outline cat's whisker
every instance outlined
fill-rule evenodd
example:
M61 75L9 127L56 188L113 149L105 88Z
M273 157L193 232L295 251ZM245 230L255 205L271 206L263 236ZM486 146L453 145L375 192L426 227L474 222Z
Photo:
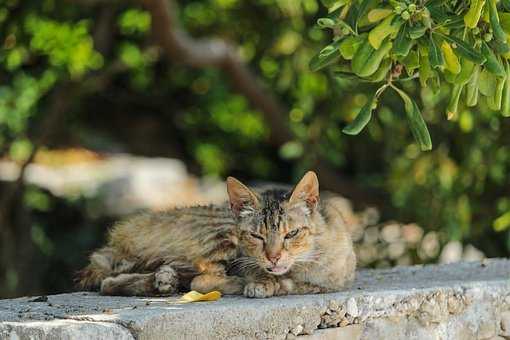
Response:
M250 257L242 257L236 259L232 261L231 265L234 270L241 273L250 273L260 268L260 266L256 258Z

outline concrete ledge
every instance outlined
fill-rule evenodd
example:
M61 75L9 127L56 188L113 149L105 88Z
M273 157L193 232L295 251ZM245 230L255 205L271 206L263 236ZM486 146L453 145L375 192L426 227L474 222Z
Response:
M255 300L238 297L225 297L216 302L180 305L175 303L176 298L147 298L103 297L93 293L82 292L49 296L46 301L27 297L0 301L0 339L233 339L291 339L296 337L300 340L325 339L493 339L510 338L510 260L500 260L433 266L398 267L386 270L366 270L360 272L352 289L333 294L294 296Z

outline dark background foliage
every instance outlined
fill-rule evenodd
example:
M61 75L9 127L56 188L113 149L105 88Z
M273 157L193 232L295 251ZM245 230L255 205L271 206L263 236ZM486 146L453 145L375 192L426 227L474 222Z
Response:
M317 169L323 187L342 193L353 199L357 207L377 204L384 218L417 223L427 231L437 231L442 245L452 240L473 244L489 256L506 256L510 248L510 176L510 122L486 107L468 108L461 104L457 121L445 121L444 112L450 94L447 86L437 94L412 82L407 83L405 90L418 101L434 142L433 151L421 152L411 136L400 99L390 92L382 96L377 114L363 132L354 138L340 132L353 118L376 88L370 85L335 79L327 72L311 72L308 67L309 59L332 38L315 25L317 18L325 16L325 10L317 0L212 0L180 1L175 9L183 27L194 38L217 38L230 43L270 97L276 98L282 110L265 111L242 92L225 67L187 65L185 58L169 58L151 31L151 14L138 2L82 0L4 0L0 6L0 150L4 158L26 165L35 155L35 150L60 149L82 147L105 154L123 152L139 155L178 158L185 162L190 172L198 176L237 176L242 179L292 183L307 169ZM0 297L70 290L72 273L85 263L88 252L103 241L104 230L118 216L98 217L92 211L90 199L60 199L39 188L3 181L0 188Z

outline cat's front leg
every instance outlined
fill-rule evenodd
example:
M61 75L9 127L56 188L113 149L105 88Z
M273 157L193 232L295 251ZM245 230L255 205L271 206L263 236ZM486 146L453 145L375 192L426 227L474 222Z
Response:
M258 277L254 279L249 279L244 289L244 296L252 298L265 298L275 296L287 295L292 294L300 294L295 292L296 288L296 284L294 282L291 278L278 277L270 276L265 276L263 277Z
M275 296L298 294L313 294L327 292L326 288L313 284L302 282L296 282L290 278L279 278L265 277L249 282L244 289L244 296L252 298L265 298Z
M278 281L270 278L264 278L262 279L258 279L247 283L244 288L244 296L251 298L265 298L273 296L277 294L280 288L280 285Z
M201 273L193 278L190 285L192 290L195 290L202 293L206 293L215 290L217 290L224 294L242 294L245 281L243 278L236 276L228 276L223 265L216 262L202 261L196 264Z
M331 292L332 291L327 288L323 286L306 282L295 281L291 279L286 279L282 284L282 296L284 291L287 294L296 294L300 295L305 294L315 294Z

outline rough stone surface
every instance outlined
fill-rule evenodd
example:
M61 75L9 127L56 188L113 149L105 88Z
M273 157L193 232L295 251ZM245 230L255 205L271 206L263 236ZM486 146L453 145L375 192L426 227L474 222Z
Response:
M37 299L27 297L0 301L0 339L212 339L294 339L303 340L326 339L495 339L508 336L510 321L510 260L485 260L477 262L432 266L399 267L386 270L360 270L356 281L350 289L332 294L293 296L264 299L248 299L241 297L225 297L215 302L177 304L177 298L106 297L84 292L55 295Z
M501 329L501 335L506 336L510 336L510 310L502 313L501 317L501 321L500 325Z
M306 335L302 336L297 340L356 340L360 339L362 334L363 328L361 325L348 325L350 326L331 328L327 329L317 330L311 335Z

